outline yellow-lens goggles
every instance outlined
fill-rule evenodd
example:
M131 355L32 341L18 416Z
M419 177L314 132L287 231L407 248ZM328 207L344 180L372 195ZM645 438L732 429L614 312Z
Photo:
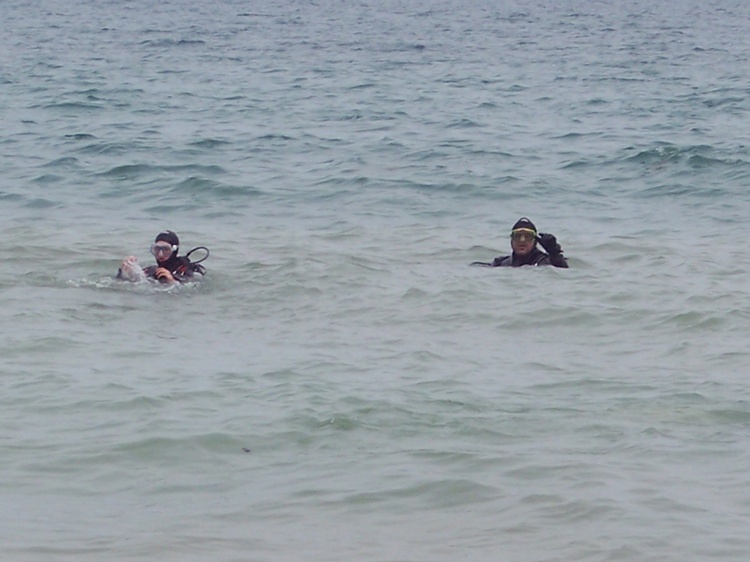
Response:
M521 242L533 241L536 240L537 232L533 230L524 228L520 228L518 229L512 230L510 235L511 239Z

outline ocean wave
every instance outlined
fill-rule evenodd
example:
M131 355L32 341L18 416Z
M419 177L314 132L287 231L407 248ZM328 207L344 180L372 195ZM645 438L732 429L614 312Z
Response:
M161 39L150 39L141 41L140 45L147 47L156 47L160 48L167 47L185 47L206 46L206 41L193 39L181 39L163 38Z
M178 172L183 173L197 173L211 175L222 175L227 172L223 167L216 165L186 164L182 165L168 165L164 164L160 165L150 164L126 164L117 166L96 175L103 177L121 179L138 179L147 176L158 176L164 173L174 174Z

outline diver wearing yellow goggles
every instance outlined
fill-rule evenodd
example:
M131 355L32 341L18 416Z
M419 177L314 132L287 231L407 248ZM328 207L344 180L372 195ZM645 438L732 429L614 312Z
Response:
M526 217L522 217L513 226L510 235L512 254L497 257L491 262L474 262L470 265L480 265L492 267L500 267L504 266L517 267L525 265L550 265L562 268L568 268L568 263L555 236L548 233L539 233L531 220ZM537 248L537 242L543 247L546 253Z

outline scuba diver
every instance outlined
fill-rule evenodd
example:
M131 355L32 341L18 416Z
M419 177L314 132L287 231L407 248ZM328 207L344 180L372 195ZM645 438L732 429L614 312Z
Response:
M496 257L491 263L485 262L474 262L469 265L479 265L489 267L518 267L526 265L550 265L561 268L568 268L568 263L555 236L548 233L538 233L534 224L527 217L522 217L513 226L510 234L512 254L510 255ZM537 248L537 242L542 246L547 253L543 252Z
M117 274L117 278L135 282L151 278L169 285L190 280L196 273L205 276L206 270L200 263L208 258L209 252L206 247L200 246L192 249L184 256L178 256L179 246L179 237L173 232L168 230L157 235L150 249L155 258L157 263L142 269L134 256L130 256L124 260ZM197 250L205 251L205 256L195 262L191 262L190 255Z

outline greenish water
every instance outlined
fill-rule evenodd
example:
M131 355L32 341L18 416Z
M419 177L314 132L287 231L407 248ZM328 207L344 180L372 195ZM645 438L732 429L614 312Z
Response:
M746 560L750 519L747 368L749 167L748 6L739 2L616 3L444 2L271 2L259 7L240 2L38 2L0 5L5 32L0 39L0 226L5 254L0 274L0 428L0 554L7 560L631 560ZM183 250L203 244L212 250L205 282L171 289L113 281L120 259L132 254L149 264L149 243L165 227L179 232ZM507 230L524 214L560 240L572 268L497 270L466 266L509 252Z

